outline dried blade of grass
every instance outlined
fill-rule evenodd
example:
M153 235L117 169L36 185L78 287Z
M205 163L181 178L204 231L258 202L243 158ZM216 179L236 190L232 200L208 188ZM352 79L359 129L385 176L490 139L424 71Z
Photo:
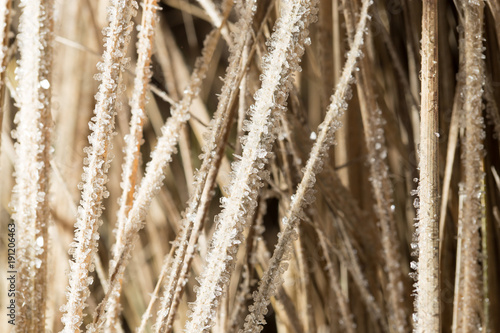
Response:
M414 322L416 332L440 332L441 321L440 316L440 291L438 223L439 205L438 195L439 191L438 136L438 24L438 2L435 0L423 1L422 34L421 48L422 60L421 69L422 73L420 139L420 154L419 158L420 180L418 190L419 204L416 208L418 221L415 233L418 240L418 260Z
M50 215L49 204L49 182L52 122L50 110L51 106L51 87L53 23L53 0L24 1L20 4L22 11L19 23L19 49L21 56L17 73L18 84L17 88L19 109L14 121L17 125L14 135L17 140L15 147L16 151L15 176L16 184L12 193L13 219L17 226L13 231L9 225L9 232L17 233L17 262L18 280L16 284L16 302L17 311L16 332L40 332L45 330L46 318L48 259L48 231ZM6 45L2 44L2 54L5 58ZM7 27L2 27L3 33ZM8 37L5 35L2 42Z
M410 87L408 76L405 71L401 60L397 52L396 53L396 48L385 25L382 21L377 11L375 11L374 15L374 19L378 24L379 29L381 29L382 37L387 49L399 79L401 83L404 87L405 94L407 94L409 100L414 107L418 108L420 107L418 97L415 95Z
M0 69L0 133L3 126L4 99L5 93L5 77L7 65L8 57L8 46L9 38L8 34L10 25L11 9L11 0L1 0L0 3ZM0 148L2 141L0 136Z
M359 58L367 23L369 19L368 10L373 1L365 0L360 13L360 18L351 49L335 92L331 100L325 119L318 128L319 132L317 139L312 149L304 170L304 175L294 195L292 195L288 217L283 218L284 229L280 234L275 250L269 264L269 268L265 272L259 284L258 290L254 295L254 304L249 308L250 313L247 317L242 332L248 333L261 331L265 322L264 318L270 298L275 292L282 279L281 275L285 271L291 248L291 242L298 236L295 231L303 215L303 210L313 199L312 189L316 181L316 176L319 172L330 147L333 143L333 136L336 130L341 126L340 119L343 111L347 109L347 101L349 97L352 74ZM347 331L354 332L355 326L348 315L345 319Z
M345 261L344 265L350 271L355 283L357 286L364 302L369 310L369 314L375 323L379 322L383 332L389 331L388 320L382 316L384 315L381 306L377 303L373 293L369 288L369 281L363 271L358 254L358 252L355 248L351 238L346 229L347 223L341 220L338 225L343 241L342 252L342 257Z
M354 282L358 288L364 302L369 310L368 312L374 323L380 322L384 331L388 331L387 323L384 320L382 312L374 297L368 288L369 284L363 272L362 265L358 257L355 253L361 253L369 257L365 262L376 261L376 257L374 255L378 250L377 230L373 229L370 221L367 223L365 214L357 204L351 193L343 185L334 169L330 165L325 164L321 175L322 181L318 183L320 193L334 216L338 217L338 224L344 239L343 247L345 255L344 263L353 276ZM295 143L300 149L300 154L296 151L294 160L297 169L303 168L298 162L305 153L306 145L305 140L300 140L300 138L310 138L310 133L303 126L299 126L283 117L282 125L286 130L291 152L295 151ZM363 249L360 244L366 245L369 249ZM322 232L317 228L317 232ZM363 229L363 233L358 231Z
M69 288L67 295L67 303L62 308L63 315L62 320L64 327L63 332L68 333L80 332L80 326L83 321L83 313L89 293L89 285L93 282L89 274L94 268L92 262L97 250L97 241L99 237L98 227L103 223L100 219L102 211L102 199L108 195L105 185L107 181L107 173L110 163L108 157L111 146L111 139L114 129L114 121L115 107L121 75L125 65L125 55L129 40L129 35L133 25L131 19L135 13L137 5L136 1L113 0L109 9L109 26L104 31L106 38L103 61L97 66L101 73L96 77L101 80L96 98L95 115L89 125L92 132L89 138L90 146L84 151L87 153L86 164L82 178L82 197L75 226L75 242L70 250L74 260L70 261Z
M303 333L304 331L300 316L298 314L295 306L290 296L284 288L281 284L276 291L275 300L271 299L272 308L277 312L277 316L283 321L288 330L293 333ZM256 252L254 255L256 262L255 269L259 277L263 276L264 272L268 270L269 266L269 261L271 254L262 238L258 239L257 244ZM282 312L278 305L279 305L283 308Z
M448 205L449 194L454 161L457 144L460 125L460 118L461 116L460 111L462 108L462 102L459 94L463 91L463 82L459 81L457 85L455 95L451 118L446 155L446 161L442 189L442 195L439 219L439 238L440 242L439 247L439 255L442 259L442 246L445 235L446 213Z
M223 210L216 218L217 227L212 239L211 249L208 255L206 267L199 279L200 286L197 292L197 299L192 308L191 320L186 324L186 330L190 332L204 332L209 329L214 318L214 312L224 288L230 278L235 259L235 255L242 238L242 231L248 215L252 214L255 208L255 200L265 174L264 169L274 137L273 129L275 120L271 111L279 112L286 100L291 82L292 71L297 69L301 57L304 51L303 44L307 36L307 27L314 16L315 7L306 1L286 1L283 6L273 34L269 39L270 51L263 59L263 66L262 85L255 95L255 103L251 108L251 120L245 125L248 134L242 142L243 147L241 160L233 163L232 178L228 197L224 198L222 202Z
M143 139L143 127L146 117L145 111L146 97L150 80L152 74L150 69L156 19L157 0L145 0L142 4L142 10L141 31L140 29L137 45L137 51L138 57L136 66L133 92L130 104L132 116L131 116L129 133L125 138L126 145L125 150L125 156L122 168L122 184L121 182L122 194L119 203L119 207L116 226L114 232L116 238L116 242L113 248L113 256L116 256L118 251L124 246L124 235L126 218L132 205L137 182L141 156L140 149ZM119 305L121 285L112 294L106 314L106 331L112 331L118 324L118 320L121 310ZM114 270L115 266L110 266L110 273Z
M465 196L463 218L463 246L465 250L462 254L463 266L463 296L459 301L461 305L461 327L466 332L479 330L481 326L481 297L480 288L481 284L480 249L480 230L482 215L482 198L483 194L482 183L484 177L483 173L482 162L484 150L482 142L484 135L484 121L482 115L482 100L484 81L483 36L484 1L480 0L474 2L464 1L464 39L460 51L464 53L464 68L465 90L464 94L465 134L464 152L462 161L464 170Z
M465 199L465 192L463 189L463 183L459 183L459 202L458 204L459 212L457 234L457 242L455 276L454 292L452 325L451 329L452 333L462 332L462 322L460 316L462 310L460 301L463 296L463 276L464 270L462 257L464 252L462 250L464 242L464 237L463 233L464 225L463 210Z
M481 243L482 265L482 311L482 316L483 320L481 330L484 332L491 332L491 321L490 317L491 305L489 300L490 294L491 283L489 274L491 274L489 266L489 256L490 256L488 243L489 235L490 229L489 231L488 223L485 212L486 210L486 195L483 195L481 199L482 210L481 227L480 231L481 233ZM482 181L482 187L481 189L484 193L486 189L485 180L484 177ZM483 165L483 171L484 169L484 163Z
M162 48L164 52L170 54L172 58L172 63L177 64L172 70L175 75L175 85L177 86L177 90L183 90L189 85L190 79L190 74L188 66L186 64L180 48L179 48L171 31L167 28L164 34L163 30L158 36L157 42L159 46L162 42L163 44ZM191 119L190 117L189 123L190 127L194 134L200 146L205 146L207 141L205 135L207 132L207 126L210 122L211 116L206 106L199 95L197 98L193 99L190 111ZM219 174L217 176L217 181L223 193L225 186L229 183L227 176L230 172L230 165L228 159L224 156L221 162ZM161 40L162 36L166 39L163 43ZM210 71L206 73L208 75Z

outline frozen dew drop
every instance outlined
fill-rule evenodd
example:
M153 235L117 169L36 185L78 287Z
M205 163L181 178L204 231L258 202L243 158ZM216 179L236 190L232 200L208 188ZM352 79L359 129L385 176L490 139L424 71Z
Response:
M317 135L313 130L310 135L310 139L314 141L315 140L317 139Z
M41 236L39 236L36 240L36 245L40 247L43 247L44 243L44 238Z
M49 89L50 87L50 82L46 79L42 80L40 83L40 87L44 89Z

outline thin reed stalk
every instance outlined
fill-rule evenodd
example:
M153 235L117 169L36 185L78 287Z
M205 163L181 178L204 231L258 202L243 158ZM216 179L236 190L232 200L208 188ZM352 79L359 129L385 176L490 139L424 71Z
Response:
M184 214L186 218L183 223L183 230L176 241L177 247L165 288L155 326L156 332L170 332L178 305L186 283L188 271L193 257L196 244L208 211L208 206L213 196L213 189L223 153L228 139L230 125L234 114L233 107L238 89L239 83L245 75L246 62L241 62L241 57L252 35L251 25L255 11L253 2L248 2L245 7L241 9L241 16L238 26L242 34L235 43L231 57L218 106L214 118L214 124L211 128L207 145L203 147L204 157L202 165L196 176L195 190L189 201L187 209Z
M418 261L416 289L415 313L414 317L416 332L440 332L440 285L439 262L439 187L438 140L439 136L438 113L438 1L423 1L422 32L422 64L421 69L422 73L420 137L420 153L419 157L420 181L418 190L419 204L417 208L418 218L416 233L418 240Z

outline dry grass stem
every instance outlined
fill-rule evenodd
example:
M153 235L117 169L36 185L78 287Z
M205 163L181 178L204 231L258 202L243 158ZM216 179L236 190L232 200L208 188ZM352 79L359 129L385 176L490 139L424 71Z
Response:
M438 116L438 53L437 49L438 41L438 1L423 1L422 32L422 85L421 92L420 153L419 157L420 179L418 191L419 205L417 209L418 219L416 233L418 240L418 260L414 325L417 332L436 332L440 330L440 304L439 257L439 230L438 226L439 216L439 190L438 139L439 135Z
M51 102L51 82L53 23L53 1L26 1L21 4L22 12L20 19L19 49L21 54L17 76L18 84L17 89L19 110L14 121L18 124L15 133L16 164L15 173L16 184L13 190L13 219L16 223L18 235L17 250L18 270L20 278L16 286L20 292L15 293L20 315L17 320L16 332L39 332L45 330L48 268L48 232L50 215L49 208L49 185L52 121L50 110ZM2 53L5 58L6 46L2 46ZM9 227L9 232L15 232L15 228Z

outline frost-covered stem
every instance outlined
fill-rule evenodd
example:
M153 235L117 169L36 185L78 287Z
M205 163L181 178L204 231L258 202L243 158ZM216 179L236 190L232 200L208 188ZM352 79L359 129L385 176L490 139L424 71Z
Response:
M90 145L85 151L87 155L82 180L82 197L78 211L75 234L75 242L72 246L73 259L70 264L68 299L67 303L63 308L64 313L62 320L64 327L63 332L68 333L80 332L86 300L89 295L89 285L93 282L89 274L94 269L92 261L97 249L97 242L99 238L98 229L102 222L100 218L102 211L102 199L108 195L105 187L109 165L108 155L111 148L111 139L114 129L114 117L121 74L124 70L126 49L129 41L133 24L131 18L135 13L137 5L136 1L122 0L112 0L108 13L110 21L109 26L102 31L106 37L103 61L97 66L101 73L97 75L101 82L96 98L95 115L89 124L91 131L89 138Z
M484 80L483 49L483 32L484 4L482 0L476 1L463 1L464 13L464 37L462 49L465 61L464 66L465 90L464 95L465 133L464 155L462 160L465 179L465 194L463 224L463 248L466 250L462 252L463 262L463 293L461 314L462 328L463 332L478 332L481 328L481 295L480 236L479 232L482 216L482 184L483 180L482 161L484 150L482 142L484 135L484 120L482 114L482 100Z
M255 209L258 190L262 185L262 177L265 176L264 169L274 137L273 129L274 119L270 110L282 108L288 95L292 70L296 70L304 50L303 44L307 35L307 27L314 15L315 10L309 1L292 0L284 1L279 18L269 42L270 51L263 59L262 85L255 95L255 101L250 110L251 118L246 127L248 134L242 142L242 157L232 165L232 178L228 196L222 200L223 211L216 218L217 227L212 239L211 247L203 273L199 278L200 285L189 321L186 325L186 331L194 333L209 331L222 293L230 278L238 246L241 242L243 225Z
M420 181L418 191L419 202L418 215L418 226L416 230L418 241L418 269L415 308L416 317L415 332L440 332L440 301L439 264L439 230L438 226L439 216L439 197L438 132L438 17L438 0L424 0L423 4L421 52L422 56L421 72L422 76L421 82L420 143L420 154L419 159Z
M284 229L279 236L278 242L268 267L260 281L258 290L254 296L254 304L249 308L250 312L246 319L244 327L241 333L257 333L261 331L270 298L276 293L277 287L281 283L282 275L286 269L291 250L292 242L297 236L296 229L304 213L304 209L313 199L312 189L316 181L316 176L320 170L330 147L334 141L333 135L341 125L340 118L347 106L347 101L351 83L353 79L352 75L358 59L361 53L360 49L363 44L363 39L369 17L368 9L372 2L371 0L364 0L362 9L354 40L336 90L332 98L324 120L319 127L319 133L312 149L304 170L302 179L294 195L292 195L288 217L283 218ZM346 327L348 331L354 332L355 327L351 317L346 316Z
M47 275L48 227L50 215L49 206L49 180L52 119L50 110L51 102L51 84L53 25L53 8L54 4L52 0L42 0L40 1L22 1L20 5L22 12L20 17L18 42L21 57L18 63L17 79L19 83L17 89L19 110L15 117L17 142L15 146L16 150L15 177L16 184L13 190L13 219L17 226L17 266L9 269L18 271L16 302L17 311L16 332L45 332L47 289ZM3 44L1 53L5 57L6 46ZM7 28L2 26L4 34Z
M100 305L100 310L94 318L94 325L92 329L100 329L104 319L103 310L107 309L109 301L113 299L112 292L120 291L119 286L121 277L128 262L129 256L134 242L134 238L142 227L149 207L153 199L160 190L165 176L164 169L172 159L172 155L176 152L176 147L182 126L190 119L189 108L194 98L198 96L199 91L218 41L219 30L214 30L207 37L205 46L201 56L195 65L195 69L191 77L190 84L186 89L183 99L172 108L171 115L161 129L162 133L154 150L151 155L151 160L147 165L145 174L124 224L122 243L115 245L113 257L110 264L114 269L110 271L110 289Z
M223 26L223 16L216 7L212 0L197 0L198 2L208 15L213 24L216 28L220 28L222 35L228 46L233 47L233 41L229 33L227 26Z
M11 10L11 0L0 0L0 66L0 129L2 128L3 118L3 110L5 90L5 76L7 64L8 43L9 39L8 35L10 22ZM1 146L1 134L0 136L0 148Z
M145 112L146 96L151 75L151 70L150 70L156 18L157 0L144 0L142 14L141 28L137 44L137 52L138 56L135 73L133 94L130 103L132 116L130 122L130 132L125 138L126 143L121 186L123 192L120 201L120 206L117 217L117 224L115 230L116 244L113 248L113 256L117 255L116 251L123 247L123 237L125 226L126 217L132 205L134 195L138 176L140 160L140 149L143 139L143 125L146 117ZM116 290L112 294L106 314L108 322L106 325L106 330L113 330L117 325L117 321L120 311L119 300L120 290ZM114 271L114 267L110 267L110 271Z
M389 323L394 332L407 332L407 322L405 310L405 291L401 269L401 259L393 208L393 186L389 177L389 167L387 161L387 146L385 141L382 114L377 102L373 87L370 81L373 77L372 66L368 57L360 59L360 71L355 73L358 81L357 89L360 102L360 107L366 146L369 154L370 180L374 198L376 203L375 210L380 226L382 239L381 243L383 251L385 271L387 272L389 283L386 289L390 309L389 316ZM352 21L353 14L345 13L346 21L351 28L350 30L354 30L354 25ZM348 1L344 1L344 7L348 7Z

